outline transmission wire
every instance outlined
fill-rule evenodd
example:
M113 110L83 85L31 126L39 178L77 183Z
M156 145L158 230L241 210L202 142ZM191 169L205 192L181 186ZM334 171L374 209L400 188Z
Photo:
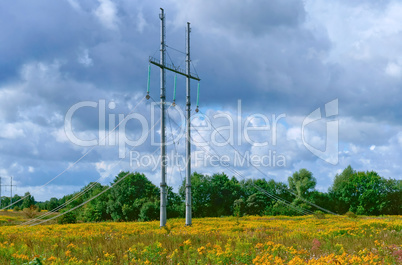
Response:
M74 197L74 198L69 200L69 201L65 206L69 204L77 198L89 191L97 182L94 182L90 189L88 189L84 192L82 193L78 196ZM154 124L148 132L149 135L149 133L158 123L161 119L161 117L159 120L154 123ZM47 219L45 221L37 223L40 224L46 221L51 220L58 217L58 216L62 216L60 214L53 218ZM118 165L123 159L123 158L119 160L116 165L112 166L114 167ZM72 211L70 210L66 211L68 212L63 212L62 215L66 213ZM159 148L153 152L152 155L159 149L161 148ZM134 147L130 150L130 151L134 149ZM71 209L76 209L76 207L75 207ZM104 178L102 177L97 180ZM93 200L91 199L86 202ZM25 223L24 223L20 225L24 225ZM26 223L30 223L28 222L30 221L26 222ZM168 110L170 108L169 106ZM110 188L109 186L108 190ZM97 194L96 197L98 196ZM83 205L82 203L81 205ZM37 221L36 219L35 221Z
M70 165L60 173L50 180L41 186L33 190L38 190L43 188L68 171L77 164L91 152L98 145L93 145L88 151L72 164ZM120 121L112 131L102 139L99 142L105 141L109 137L111 133L115 131L128 116L134 112L135 110L139 105L145 98L146 97L144 97L125 118ZM27 194L11 204L10 204L6 206L1 209L0 210L4 210L21 201L31 194Z
M321 207L307 200L306 200L295 193L292 190L288 189L290 193L300 199L309 204L326 212L335 215L339 215L331 211ZM251 164L251 165L267 178L272 179L269 177L262 171L252 163ZM228 143L234 150L238 152L238 154L242 156L243 160L244 159L246 158L229 142ZM213 129L221 135L223 139L225 139L224 137L216 128L211 121L211 125ZM200 113L206 116L206 114L201 111L200 112Z
M306 213L310 214L314 214L312 212L306 209L301 209L297 208L279 197L266 191L260 187L255 184L256 183L251 182L253 186L257 187L257 189L261 189L264 190L266 195L272 198L275 198L285 204L285 206L288 205L287 207L290 207L297 211ZM201 137L205 140L205 138L203 138L197 129L193 128L194 129L198 132ZM214 151L215 153L219 155L217 151L212 147L211 147ZM211 153L210 152L206 150L202 147L203 149L209 153ZM178 125L174 120L172 121L177 125ZM151 99L155 102L156 102L153 98ZM227 169L231 170L230 168ZM243 178L245 178L244 175ZM188 162L187 160L186 162Z

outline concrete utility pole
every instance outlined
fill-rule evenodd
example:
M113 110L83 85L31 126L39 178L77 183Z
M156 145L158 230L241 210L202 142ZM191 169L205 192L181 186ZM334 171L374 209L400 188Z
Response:
M160 91L161 107L161 180L160 189L161 187L160 196L160 227L164 227L166 224L166 207L167 203L166 178L166 160L165 127L165 76L166 78L165 69L165 63L166 65L165 58L166 51L165 42L165 16L164 11L161 7L161 12L160 16L161 22L161 37L160 58L160 62L163 67L161 67L160 71L161 93Z
M161 181L160 188L161 186L160 197L160 227L164 227L166 225L167 213L166 215L167 197L166 170L166 146L165 139L166 141L165 132L165 101L166 83L165 76L166 78L165 70L171 71L186 77L186 95L187 93L186 102L187 119L186 148L186 162L187 160L186 169L186 225L192 225L191 216L191 158L190 119L191 115L190 86L190 79L192 79L200 81L200 78L195 74L190 73L190 23L187 23L186 61L186 69L185 71L179 67L166 63L166 45L165 41L166 37L165 28L165 16L164 11L161 7L161 13L159 17L161 21L161 36L160 61L152 57L149 58L149 63L156 65L160 68L160 77L161 89L160 93L161 105ZM150 77L148 76L147 98L149 98L149 83Z
M191 97L190 88L190 62L191 64L190 55L190 31L191 31L189 22L187 22L187 30L186 53L186 101L187 120L186 143L186 200L186 226L192 226L192 219L191 196L191 134L190 130L191 126L190 122L191 112L191 104L190 95Z
M0 209L1 207L1 195L2 187L10 187L10 204L12 204L12 199L13 195L12 188L17 185L13 185L13 177L10 177L10 185L3 185L2 183L2 179L0 176Z
M12 190L13 184L12 183L13 177L11 177L10 192L11 190L10 203L11 205L12 203L12 196L13 198L12 194Z

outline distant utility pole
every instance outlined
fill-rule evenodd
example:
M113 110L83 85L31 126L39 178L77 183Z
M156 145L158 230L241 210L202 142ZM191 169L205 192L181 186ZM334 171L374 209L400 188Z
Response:
M191 62L190 57L190 31L191 31L189 22L187 22L187 30L186 53L186 100L187 124L186 138L187 142L186 143L186 218L185 222L186 226L191 226L192 224L191 189L191 134L190 130L191 126L190 122L191 114L190 87L190 82L191 78L190 65Z
M166 166L165 121L165 101L166 81L165 79L166 75L165 70L171 71L186 77L186 95L187 93L186 102L187 117L186 152L186 161L187 159L186 168L186 225L191 225L191 167L191 161L190 157L191 153L190 136L190 108L191 104L190 99L190 79L201 81L199 77L190 73L190 23L187 23L186 63L186 71L172 65L166 64L166 45L165 41L166 37L165 26L165 14L163 9L161 7L161 14L159 15L161 22L161 37L160 60L150 57L149 60L150 63L160 67L160 80L161 90L160 94L161 104L161 181L160 188L161 186L160 201L160 227L164 227L166 224L167 187L166 180Z
M13 195L12 188L16 186L17 185L13 185L13 177L10 178L10 185L2 185L2 179L0 176L0 208L1 206L1 188L4 187L10 187L10 204L12 204L12 199Z
M13 178L11 175L10 189L11 193L10 200L10 204L12 204L12 198L13 196L12 191L13 183L12 182Z

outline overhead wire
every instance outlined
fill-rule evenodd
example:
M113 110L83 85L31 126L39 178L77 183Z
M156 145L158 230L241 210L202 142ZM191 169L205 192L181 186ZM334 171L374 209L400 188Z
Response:
M292 191L293 190L288 189L289 192L296 197L301 200L319 209L331 214L336 215L338 215L337 214L331 211L317 205L303 198L297 194ZM250 163L251 165L267 178L272 179L269 177L262 171L252 163ZM228 141L229 146L230 146L244 159L245 157L239 152L237 148L236 148L229 142ZM219 130L217 130L215 126L211 123L211 127L217 132L220 134L223 139L225 139L224 137ZM202 112L199 112L202 114L206 116L206 114Z
M41 186L33 190L35 191L43 188L65 173L67 172L77 164L83 159L92 151L98 146L94 145L78 159L75 162L71 164L60 173ZM106 141L113 132L126 120L129 115L131 115L145 98L144 96L135 106L132 111L121 120L105 137L98 141L101 142ZM19 202L26 198L26 197L30 195L31 194L27 194L16 201L6 206L1 209L0 210L3 210L9 208Z
M171 123L171 118L169 114L169 111L167 111L167 115L169 124L172 137L172 139L174 146L176 157L178 157L178 151L177 147L176 143L177 144L173 136L173 131ZM178 169L179 172L181 177L181 181L183 182L183 178L184 180L182 173L182 169L181 171L180 165L177 165ZM178 164L178 161L174 161L177 162ZM175 162L174 165L176 165Z
M165 46L175 51L183 54L186 55L186 53L177 49L167 45L166 43Z
M250 183L258 189L263 190L263 193L267 195L269 197L276 200L281 202L282 203L287 207L289 207L298 212L304 214L312 214L314 213L306 209L298 208L285 200L274 194L268 192L263 189L255 184L256 183L252 182ZM245 177L234 169L232 169L228 167L228 169L235 173L237 175L243 178L243 179L247 179ZM214 148L210 146L214 152L218 155L220 154ZM211 153L202 146L200 146L202 149L210 154ZM197 129L193 128L194 129L195 129L200 136L206 141L202 136ZM174 120L172 121L177 125L178 125ZM152 100L155 102L155 101L153 98Z
M99 178L90 185L84 188L84 189L77 193L71 198L67 201L53 209L37 217L19 225L20 226L21 226L38 221L38 219L42 219L65 207L89 191L105 177L102 176ZM107 176L111 174L113 169L122 162L124 158L121 158L119 161L115 162L115 164L111 167L106 175L108 175ZM151 128L150 131L158 124L161 119L160 117L154 124ZM134 148L133 146L130 150L130 153ZM155 151L150 155L152 155L157 151Z
M88 203L99 196L107 191L113 187L126 177L131 174L130 172L123 177L101 192L82 203L68 210L57 215L47 219L39 222L35 224L31 224L30 226L34 226L52 220L70 212ZM150 132L156 125L159 121L161 118L156 122L154 124L148 132L148 135ZM154 153L160 149L162 147L158 147L153 153ZM171 105L170 107L166 110L170 109ZM134 147L131 149L132 150Z
M84 202L68 210L50 218L35 224L31 224L30 226L35 226L49 221L55 219L68 213L76 209L81 207L86 204L95 199L104 193L109 190L124 179L131 174L133 174L130 172L126 174L126 175L119 179L114 183L110 186L96 195L92 197Z
M313 212L312 212L307 209L299 208L293 205L289 202L284 199L281 198L277 195L269 192L265 190L261 187L257 185L252 181L251 182L251 183L255 188L259 190L272 199L276 200L282 203L287 207L292 209L303 214L313 214ZM245 180L247 179L247 178L233 167L233 168L229 167L229 164L227 168L227 169L234 173L236 175ZM215 154L219 156L221 155L214 147L210 146L210 147L214 152ZM196 128L193 128L200 136L205 142L206 140ZM211 155L211 154L212 153L202 146L196 146L201 148L206 152Z

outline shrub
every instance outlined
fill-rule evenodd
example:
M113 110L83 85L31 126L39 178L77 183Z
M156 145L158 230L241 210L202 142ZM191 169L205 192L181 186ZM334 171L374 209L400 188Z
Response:
M139 216L141 221L148 221L157 220L159 216L159 206L158 202L147 202L143 204L140 211L140 215Z
M73 212L68 212L66 213L60 217L58 219L58 223L61 224L66 224L75 223L77 222L77 218L75 213Z
M357 215L351 211L348 211L345 215L350 218L357 218Z
M314 216L318 219L325 219L325 216L323 212L318 210L314 212Z
M239 217L243 216L245 212L245 203L243 199L237 199L236 201L235 199L233 206L234 211L234 216Z
M28 218L30 218L30 219L35 217L37 213L37 208L34 206L32 205L28 208L23 209L23 211L24 215Z
M20 211L21 210L19 206L15 206L13 209L13 211Z

